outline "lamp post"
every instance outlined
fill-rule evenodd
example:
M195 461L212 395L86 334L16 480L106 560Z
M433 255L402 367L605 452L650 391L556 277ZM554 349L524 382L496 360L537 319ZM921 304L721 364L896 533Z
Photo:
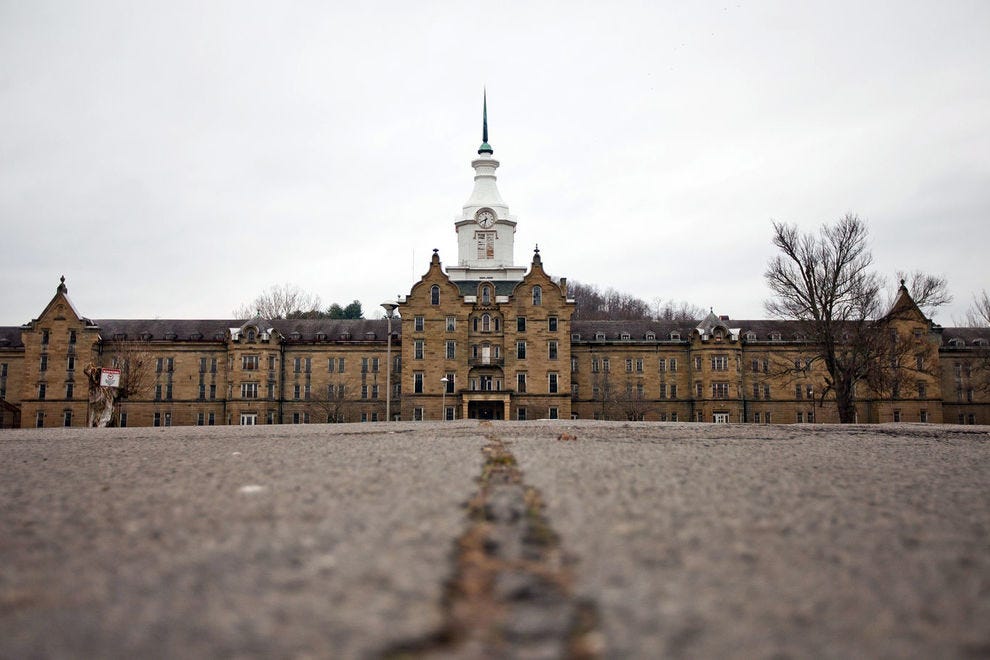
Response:
M391 421L390 413L391 395L391 350L392 320L394 312L398 305L397 302L387 301L380 304L385 310L385 314L387 321L387 346L386 369L386 421Z
M445 398L447 387L449 380L446 376L441 378L442 390L442 402L441 421L446 421L446 415Z

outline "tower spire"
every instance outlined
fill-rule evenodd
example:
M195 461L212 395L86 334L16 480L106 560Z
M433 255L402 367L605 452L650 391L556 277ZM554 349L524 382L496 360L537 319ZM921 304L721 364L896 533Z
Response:
M478 151L478 155L485 154L493 154L493 149L488 143L487 107L487 93L485 88L483 92L483 141Z

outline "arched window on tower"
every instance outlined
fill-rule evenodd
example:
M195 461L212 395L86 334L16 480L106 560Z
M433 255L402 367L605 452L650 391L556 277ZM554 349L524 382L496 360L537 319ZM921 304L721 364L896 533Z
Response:
M481 292L481 302L486 305L491 304L491 287L487 285L483 285Z
M491 316L488 314L484 314L482 317L482 332L491 332Z
M438 285L433 285L431 288L431 305L439 305L440 289Z
M533 287L532 291L532 295L533 305L542 305L542 288L538 285Z

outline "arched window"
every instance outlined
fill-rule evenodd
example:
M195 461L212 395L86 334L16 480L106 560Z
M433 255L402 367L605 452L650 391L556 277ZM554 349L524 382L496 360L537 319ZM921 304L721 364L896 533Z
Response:
M498 332L500 331L500 321L498 316L494 317L494 329L497 333Z
M491 316L488 314L484 314L482 317L482 332L491 332Z
M482 304L491 304L491 288L486 285L482 287L481 296L481 300Z
M439 305L440 289L438 285L433 285L431 288L431 305Z
M542 305L542 288L538 285L533 287L532 292L533 305Z

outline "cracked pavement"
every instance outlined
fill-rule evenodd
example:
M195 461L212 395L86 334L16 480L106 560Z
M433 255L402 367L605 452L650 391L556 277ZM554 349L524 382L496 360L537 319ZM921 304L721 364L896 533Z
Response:
M412 640L428 639L444 628L463 535L472 527L470 500L478 493L488 433L501 441L515 460L523 486L539 493L543 521L555 539L554 554L569 574L566 599L596 608L594 649L603 657L728 657L781 656L982 657L990 653L990 428L931 425L839 426L778 426L552 421L481 423L459 422L282 426L16 430L0 432L0 657L377 657ZM525 602L505 619L522 632L542 616L556 617ZM477 645L445 647L447 657L476 657L486 651ZM502 651L504 658L546 654L518 642ZM494 597L518 584L518 575L492 579ZM501 545L510 548L512 533L504 528Z

